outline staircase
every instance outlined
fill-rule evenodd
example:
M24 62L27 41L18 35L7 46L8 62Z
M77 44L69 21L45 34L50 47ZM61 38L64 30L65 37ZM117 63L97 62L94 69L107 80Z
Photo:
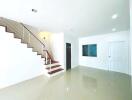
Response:
M37 52L37 55L41 55L41 57L44 61L44 74L49 77L54 76L62 72L64 72L64 70L59 63L59 62L54 60L54 59L48 50L45 49L46 46L45 45L32 31L27 28L25 24L16 22L16 21L11 20L1 17L0 18L0 26L1 26L5 27L5 31L9 33L13 33L14 34L14 38L20 39L21 41L21 43L27 44L27 48L32 48L33 53L34 52Z

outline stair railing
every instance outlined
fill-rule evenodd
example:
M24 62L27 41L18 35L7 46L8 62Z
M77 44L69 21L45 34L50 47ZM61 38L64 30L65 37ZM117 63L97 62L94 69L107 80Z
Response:
M24 34L25 33L25 28L30 33L28 34L28 43L30 43L31 39L30 38L31 38L31 34L42 45L42 49L41 52L42 52L42 58L45 55L45 64L51 64L54 61L51 55L49 54L48 50L43 49L45 48L45 44L36 35L34 35L34 33L26 27L23 23L18 23L18 24L20 24L22 27L19 27L19 28L16 25L11 25L11 22L8 22L8 19L1 17L1 20L3 20L4 23L5 23L7 26L9 26L9 28L10 28L16 31L15 32L19 32L20 29L19 28L22 28L22 32L23 34L22 34L22 38L24 40L25 37L27 37ZM45 54L43 55L43 54ZM15 21L14 22L15 22ZM17 23L17 22L16 22Z
M43 49L45 48L45 46L43 42L39 40L37 36L35 36L33 32L28 29L23 23L19 23L23 26L24 29L25 27L26 31L27 29L30 34L28 35L31 35L36 39L40 42L38 43L41 43L42 47L41 54L42 52L42 56L45 56L44 61L45 61L45 65L48 64L48 55L50 57L48 53L44 51L48 51ZM30 38L30 36L28 37ZM28 40L30 41L30 39Z
M43 47L42 52L43 52L42 55L44 52L45 58L45 64L51 64L53 60L53 59L49 53L48 50L43 49L45 48L45 46L42 41L41 41L37 38L38 37L34 35L33 32L30 31L25 25L21 23L22 26L30 32L32 36L34 36L42 45L42 49ZM49 57L49 58L48 59L48 57Z
M44 43L40 40L39 40L37 36L35 36L33 32L28 29L23 23L20 23L25 29L29 31L31 35L37 39L43 46L44 47L45 47Z

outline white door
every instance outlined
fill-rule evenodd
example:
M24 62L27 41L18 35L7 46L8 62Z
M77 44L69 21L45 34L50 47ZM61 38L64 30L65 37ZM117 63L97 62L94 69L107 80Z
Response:
M109 70L120 72L125 73L129 73L129 69L128 64L129 61L127 60L129 59L128 56L128 46L127 42L123 41L119 41L115 42L110 42L109 45Z

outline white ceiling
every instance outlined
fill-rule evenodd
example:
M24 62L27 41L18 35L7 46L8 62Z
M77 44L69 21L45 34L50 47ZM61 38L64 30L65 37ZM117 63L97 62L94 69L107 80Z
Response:
M23 22L23 23L31 25L36 27L44 31L55 32L55 33L60 32L62 32L76 35L85 36L95 34L110 33L112 32L112 28L116 28L116 31L128 30L129 28L129 0L1 0L0 3L0 16ZM113 14L118 14L118 18L113 20L112 18L111 18ZM32 8L36 9L39 11L36 13L31 12Z

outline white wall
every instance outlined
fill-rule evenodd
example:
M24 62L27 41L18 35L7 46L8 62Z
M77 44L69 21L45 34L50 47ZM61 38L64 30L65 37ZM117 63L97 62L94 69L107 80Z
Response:
M97 68L101 69L108 70L108 63L109 65L108 60L108 43L114 41L126 41L128 45L129 39L129 31L121 31L123 32L111 33L100 35L92 36L81 38L79 40L79 65L87 66L90 67ZM97 55L99 56L95 57L88 57L82 56L82 45L84 45L85 44L97 44ZM129 72L128 72L130 75L130 66L129 67Z
M73 68L77 66L78 66L79 62L78 64L78 53L79 55L78 48L78 38L75 36L70 35L68 34L64 34L64 64L66 67L66 43L71 43L71 67Z
M64 69L64 33L53 33L55 34L51 34L50 37L50 45L54 59L57 61L59 61L59 62L62 68L63 67Z
M130 43L131 47L131 76L132 74L132 42L131 44L132 40L132 0L130 0L130 41L131 45Z
M12 33L6 33L0 26L0 47L1 45L0 52L0 88L3 88L17 83L22 81L27 80L40 75L43 74L43 62L40 57L41 56L37 56L37 54L31 51L33 50L26 47L28 46L25 44L20 43L20 40L14 38Z

